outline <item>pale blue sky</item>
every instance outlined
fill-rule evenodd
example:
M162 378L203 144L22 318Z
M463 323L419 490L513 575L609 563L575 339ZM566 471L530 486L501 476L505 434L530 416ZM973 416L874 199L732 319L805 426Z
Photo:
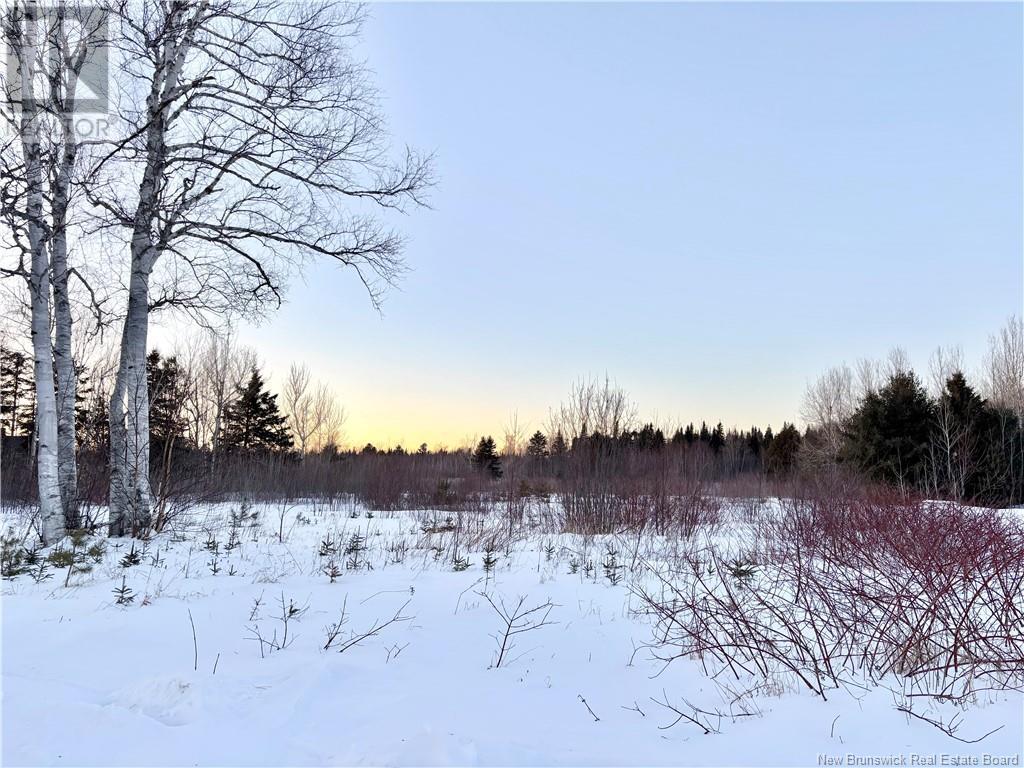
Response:
M350 275L324 264L292 286L287 306L245 340L258 346L277 383L290 360L304 360L343 396L351 413L348 432L352 442L456 444L474 433L499 431L513 409L534 428L579 375L608 373L633 394L646 417L776 425L797 417L802 388L824 367L903 345L920 367L936 344L962 344L969 362L979 361L986 337L1022 304L1022 12L1020 4L425 4L373 4L362 50L377 76L395 140L437 152L438 185L429 211L418 211L398 222L410 239L406 257L413 271L377 316Z

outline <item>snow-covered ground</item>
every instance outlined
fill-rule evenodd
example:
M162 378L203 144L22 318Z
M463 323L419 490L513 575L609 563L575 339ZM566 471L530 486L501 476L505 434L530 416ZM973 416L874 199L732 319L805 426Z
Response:
M967 744L895 709L893 693L883 687L833 692L826 701L792 685L768 687L735 703L694 659L678 659L666 666L651 655L652 626L634 589L644 575L637 562L682 544L654 537L590 537L546 532L540 524L498 545L491 574L484 571L484 542L506 530L502 515L464 515L461 535L445 530L447 513L372 513L350 503L252 506L232 536L229 517L240 505L204 508L146 544L137 565L121 566L133 542L112 542L88 573L58 569L38 584L30 572L2 582L3 765L770 765L879 764L901 755L908 764L999 764L991 755L1022 764L1022 700L1019 693L984 696L965 712L958 736L969 740L1000 727L978 744ZM522 597L524 610L552 603L525 619L548 624L517 634L496 668L503 622L491 603L513 609ZM693 714L713 732L682 719L666 705ZM344 612L345 620L329 649L327 630ZM114 592L123 582L134 598L120 606ZM726 535L743 538L739 513ZM354 553L343 553L356 535L366 540ZM375 626L380 632L337 651ZM24 521L8 515L7 528L16 531ZM333 560L338 573L333 583L325 571Z

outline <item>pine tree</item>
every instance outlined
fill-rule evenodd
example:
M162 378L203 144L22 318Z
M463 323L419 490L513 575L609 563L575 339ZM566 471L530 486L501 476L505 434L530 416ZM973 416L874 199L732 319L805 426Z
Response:
M528 443L526 451L527 455L534 459L539 460L548 457L548 442L546 436L538 429L531 437Z
M235 401L225 411L223 444L227 450L272 451L287 449L292 446L292 439L288 432L286 417L281 413L277 404L277 396L264 389L264 382L258 370L254 368L248 383L238 389Z
M550 453L551 456L562 456L567 452L568 448L564 437L560 429L556 434L551 444Z
M473 464L478 470L487 472L495 479L502 477L503 472L497 451L495 442L491 436L482 437L472 456L471 460Z

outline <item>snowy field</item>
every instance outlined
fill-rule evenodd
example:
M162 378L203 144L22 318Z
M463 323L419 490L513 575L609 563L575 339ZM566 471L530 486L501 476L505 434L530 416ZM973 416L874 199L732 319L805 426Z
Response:
M108 542L105 551L87 551L97 540L83 541L66 567L25 566L25 573L2 581L3 765L850 765L849 755L881 765L904 756L906 764L1022 764L1022 698L1018 692L985 691L959 710L957 740L924 720L901 711L895 685L846 686L818 697L794 680L712 679L696 657L659 661L654 621L641 595L658 584L653 568L691 548L713 543L724 552L742 550L750 534L750 510L726 509L724 524L684 539L646 534L599 536L554 533L542 507L530 510L511 536L501 508L489 514L430 512L370 512L352 502L342 504L223 505L195 511L149 542ZM499 611L513 612L520 602L525 615L502 647L506 625ZM18 536L27 523L8 512L6 530Z

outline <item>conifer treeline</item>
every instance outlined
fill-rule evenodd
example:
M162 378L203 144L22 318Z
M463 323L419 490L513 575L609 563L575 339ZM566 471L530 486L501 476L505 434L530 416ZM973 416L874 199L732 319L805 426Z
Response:
M605 474L620 471L614 459L633 456L684 455L699 461L704 479L715 481L747 474L778 478L839 472L857 473L866 480L921 494L993 504L1024 503L1024 423L1011 406L983 399L958 369L949 375L940 394L931 397L912 370L894 370L881 385L864 392L850 413L833 424L810 424L802 431L788 422L776 433L770 426L738 430L704 422L670 430L651 422L608 434L582 426L571 438L556 428L551 435L537 429L515 454L527 474L556 481L564 474L567 457L591 457ZM200 444L190 437L181 405L189 393L176 359L152 351L147 360L154 473L168 485L176 463L214 462L216 455L262 457L277 455L300 459L277 395L270 392L258 367L254 365L225 408L213 444ZM33 417L31 359L15 351L0 351L0 433L21 438L21 455L30 454ZM94 394L87 375L82 374L77 408L82 454L102 456L106 441L106 404ZM503 463L513 459L488 435L464 455L468 466L496 481L505 475ZM362 456L408 456L400 445L383 452L370 443L358 451L341 451L333 443L318 452L333 461L358 461ZM432 455L424 443L412 456Z

